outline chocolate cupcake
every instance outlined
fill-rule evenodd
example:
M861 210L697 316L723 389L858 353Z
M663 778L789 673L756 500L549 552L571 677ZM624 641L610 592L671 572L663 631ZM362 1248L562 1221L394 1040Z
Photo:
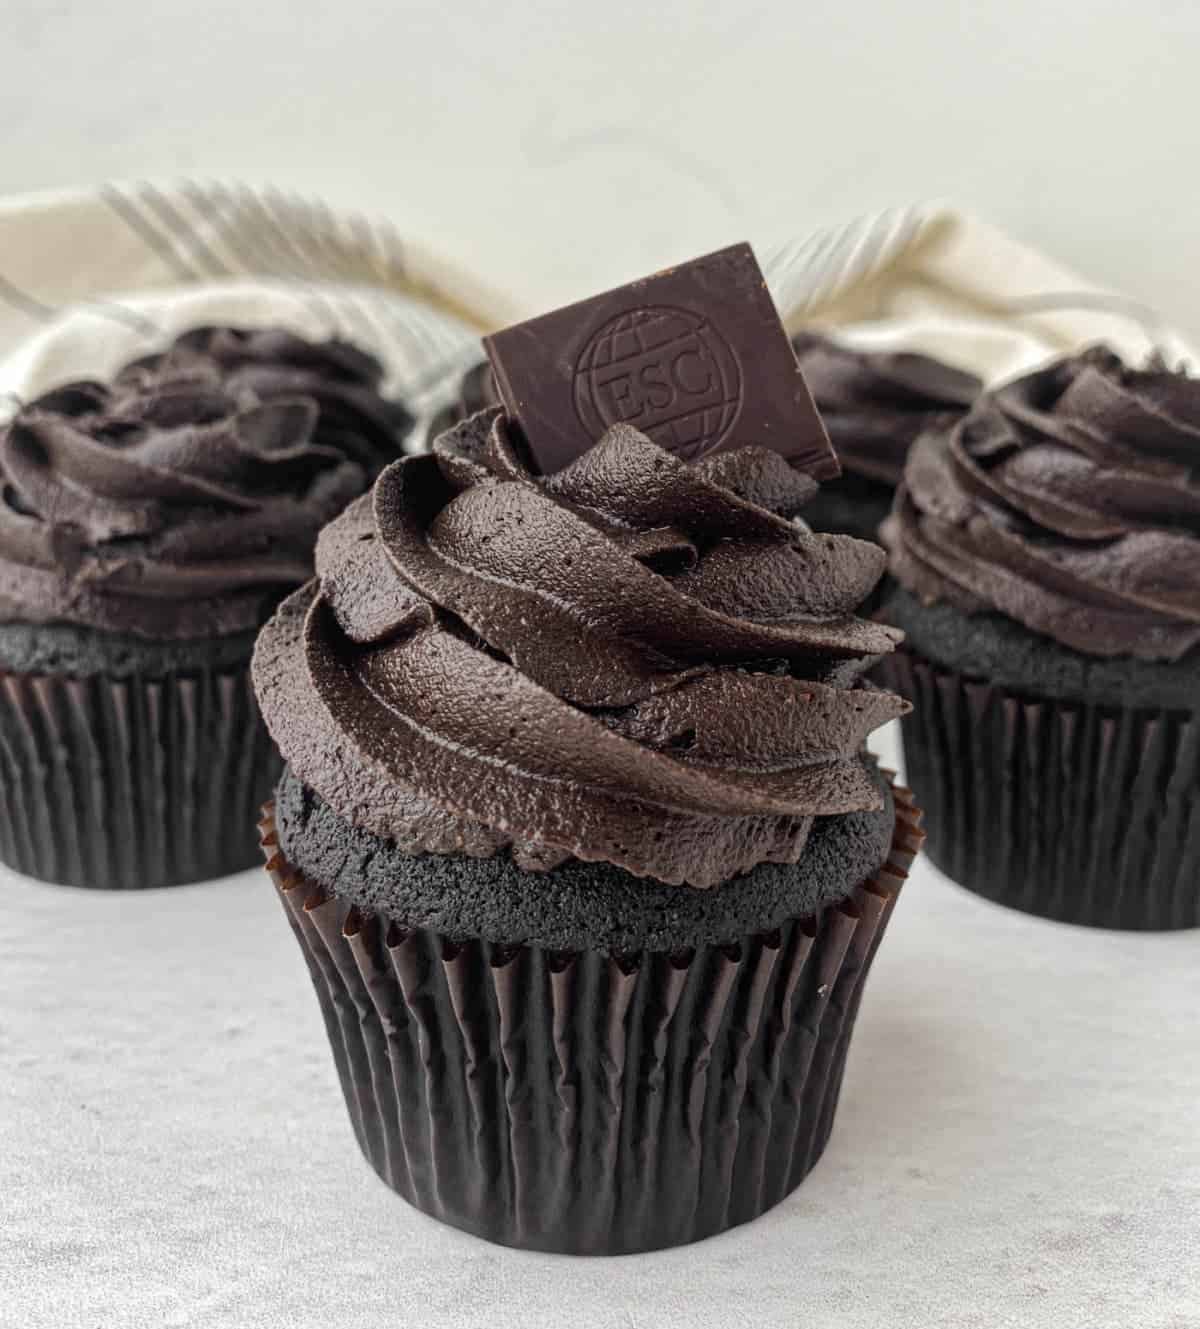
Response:
M52 882L107 888L151 887L221 875L250 866L256 856L255 837L240 829L278 777L280 764L258 715L248 675L255 632L285 594L310 577L316 534L396 456L410 417L378 394L381 368L372 358L344 343L313 344L285 333L212 328L185 334L166 353L131 364L111 384L72 382L31 401L0 432L0 858L11 867Z
M964 414L981 392L981 380L930 357L913 353L862 352L809 331L793 337L793 349L843 468L841 477L824 483L803 514L813 529L839 531L877 542L879 524L888 516L910 446L923 431L946 431Z
M930 857L958 882L994 900L1053 919L1127 929L1168 929L1200 925L1200 383L1157 363L1135 371L1099 347L1022 378L988 396L958 426L916 441L885 534L898 587L888 595L881 615L907 632L907 644L883 666L885 677L918 704L903 728L908 777L931 812Z
M920 838L915 807L863 754L866 734L907 708L899 697L861 684L863 668L897 642L895 630L853 616L883 569L882 549L841 535L811 535L791 520L813 483L765 448L732 449L689 466L630 427L617 424L570 466L537 476L514 448L504 413L496 408L474 415L435 442L433 453L400 461L320 536L316 581L288 599L260 636L253 673L264 716L289 765L261 825L269 869L312 973L358 1144L381 1178L412 1204L440 1219L506 1245L580 1253L626 1253L692 1241L753 1218L791 1192L820 1156L832 1124L847 1048L867 971Z

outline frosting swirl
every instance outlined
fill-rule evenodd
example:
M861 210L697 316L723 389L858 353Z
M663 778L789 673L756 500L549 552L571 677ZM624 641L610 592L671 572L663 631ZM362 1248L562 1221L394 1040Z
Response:
M865 353L815 333L800 333L792 341L803 376L818 407L844 470L894 488L901 480L906 457L914 440L926 430L947 428L970 407L981 391L980 379L919 353Z
M311 576L315 535L398 451L400 433L411 420L405 411L377 394L382 368L372 358L343 342L310 343L285 332L205 328L184 335L165 352L127 365L110 385L89 381L71 382L34 400L0 430L0 622L61 623L169 640L228 634L256 627L281 594Z
M464 371L455 387L455 395L444 407L435 414L428 428L427 438L431 441L444 432L477 412L500 404L499 396L489 362L485 359L474 364Z
M1178 660L1200 642L1200 382L1155 363L1142 370L1129 369L1107 348L1097 347L1014 381L983 399L966 419L950 430L921 438L912 450L893 514L883 528L893 572L904 586L927 602L942 600L968 612L995 610L1084 654L1102 657L1126 655L1145 660Z
M571 857L607 862L665 882L711 886L765 861L796 862L815 816L881 808L881 794L860 757L867 733L908 708L897 696L856 686L857 675L902 634L852 616L883 571L883 551L850 537L811 534L791 519L816 486L772 451L747 447L690 467L628 426L617 426L566 469L546 478L532 475L510 444L502 412L495 408L472 417L436 441L433 453L397 462L320 537L316 583L290 598L261 634L253 667L260 704L278 746L297 775L349 822L417 852L497 853L509 847L519 866L545 870Z
M230 397L266 401L301 396L316 402L319 416L313 441L336 449L362 467L372 480L398 453L399 443L415 421L401 403L382 394L383 366L375 357L349 342L335 338L316 343L279 328L246 330L221 325L195 328L179 336L165 352L132 362L120 377L218 376Z

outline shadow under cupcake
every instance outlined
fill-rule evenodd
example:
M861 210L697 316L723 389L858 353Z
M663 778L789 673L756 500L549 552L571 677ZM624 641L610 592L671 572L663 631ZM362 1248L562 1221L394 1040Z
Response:
M1015 381L987 397L958 426L917 440L885 532L895 585L879 615L906 630L906 644L880 666L880 676L916 703L903 728L907 777L929 811L929 857L960 884L1003 904L1061 921L1125 929L1168 929L1200 926L1200 382L1157 365L1134 371L1098 347Z
M277 779L281 764L259 717L248 676L256 630L286 593L310 577L316 533L394 459L411 418L377 393L382 370L375 360L343 342L311 343L283 332L201 328L180 337L167 352L132 363L110 384L79 380L42 395L0 430L0 860L26 874L61 884L107 888L159 887L228 874L252 865L258 846L243 826Z
M289 765L263 821L264 854L315 983L357 1142L379 1175L418 1209L497 1242L545 1250L611 1255L690 1242L753 1218L790 1193L819 1158L831 1129L850 1036L867 972L921 837L914 804L862 755L866 734L906 708L898 697L860 685L862 668L896 641L895 631L852 617L882 570L883 551L843 536L803 534L790 519L813 485L775 453L747 447L689 467L624 425L559 473L533 477L511 447L500 410L476 414L436 442L434 454L399 462L320 537L317 582L290 598L261 634L253 668L264 715Z

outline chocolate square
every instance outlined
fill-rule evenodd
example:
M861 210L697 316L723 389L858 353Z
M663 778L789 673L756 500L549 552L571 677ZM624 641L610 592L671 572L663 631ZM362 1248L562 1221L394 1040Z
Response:
M559 470L587 450L612 424L628 423L685 460L696 461L715 452L751 445L771 448L819 480L836 476L841 470L750 245L738 244L506 329L483 339L502 400L543 474Z

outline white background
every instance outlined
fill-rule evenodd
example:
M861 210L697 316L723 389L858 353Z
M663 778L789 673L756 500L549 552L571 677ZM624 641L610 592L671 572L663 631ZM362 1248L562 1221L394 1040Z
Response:
M961 892L923 865L906 892L866 993L835 1133L824 1161L794 1197L759 1223L691 1249L620 1261L571 1262L498 1250L424 1220L388 1193L358 1158L303 965L267 882L258 876L136 897L86 894L0 879L0 1324L52 1329L560 1326L617 1329L751 1325L758 1329L1194 1329L1200 1322L1200 1046L1197 936L1129 937L1064 928L1005 912ZM6 194L125 177L219 174L318 193L335 205L378 211L530 306L548 305L744 235L763 247L892 203L947 196L1095 278L1157 304L1172 321L1200 335L1200 174L1197 163L1199 8L1192 0L851 3L841 0L730 4L438 4L199 0L0 0L0 162Z
M767 246L893 204L946 196L1098 280L1155 303L1186 332L1200 335L1199 7L1194 0L747 0L716 5L695 0L438 0L154 0L0 0L0 160L4 193L143 175L227 174L318 193L337 205L378 210L535 307L591 291L736 238Z

